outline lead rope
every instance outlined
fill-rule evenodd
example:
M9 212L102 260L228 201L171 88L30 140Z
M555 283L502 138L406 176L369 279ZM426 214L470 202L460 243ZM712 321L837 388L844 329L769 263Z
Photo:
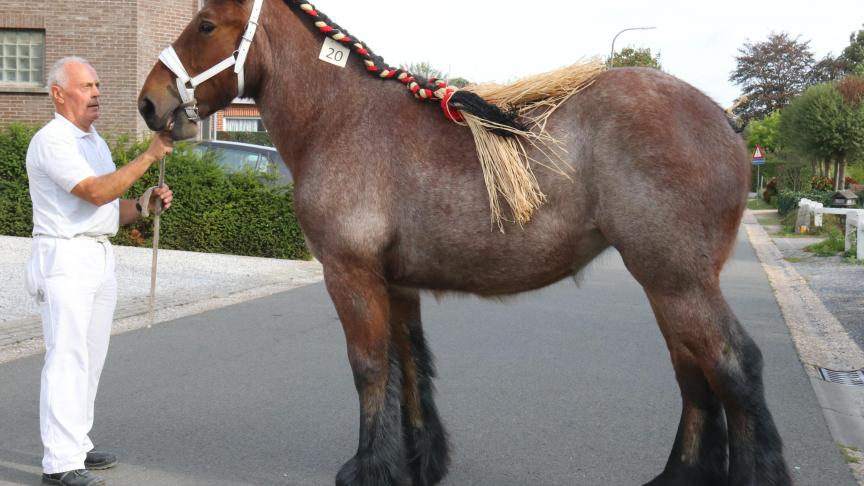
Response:
M157 197L154 210L153 248L152 254L151 275L150 290L148 302L148 321L147 328L151 328L154 322L155 306L155 296L157 272L158 249L160 233L160 218L162 210L162 203L161 198ZM163 157L160 162L158 187L163 187L165 180L165 158ZM147 191L148 199L145 203L149 207L149 194L153 189Z

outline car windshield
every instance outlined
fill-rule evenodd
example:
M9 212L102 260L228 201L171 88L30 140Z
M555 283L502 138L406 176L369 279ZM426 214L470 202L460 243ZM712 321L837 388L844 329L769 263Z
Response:
M292 178L280 155L272 148L263 146L225 145L205 141L193 146L192 150L196 153L201 155L212 153L217 164L227 172L236 172L247 170L257 174L267 176L267 179L271 179L276 183L283 184L292 182Z
M279 164L282 164L282 162L278 155L274 153L265 153L261 155L257 170L262 173L279 173Z
M232 171L240 171L246 169L253 170L257 170L259 155L254 153L250 153L247 151L229 148L222 148L220 147L213 150L216 155L217 162L223 167Z

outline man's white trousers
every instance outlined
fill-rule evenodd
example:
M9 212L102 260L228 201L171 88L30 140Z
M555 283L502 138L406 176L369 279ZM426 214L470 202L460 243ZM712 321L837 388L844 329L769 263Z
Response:
M94 448L88 435L93 425L95 400L99 379L107 353L117 294L113 249L108 241L89 238L64 239L47 237L34 237L32 254L27 271L28 290L35 295L40 305L46 353L41 378L40 407L40 429L44 447L43 472L50 474L84 468L85 454Z

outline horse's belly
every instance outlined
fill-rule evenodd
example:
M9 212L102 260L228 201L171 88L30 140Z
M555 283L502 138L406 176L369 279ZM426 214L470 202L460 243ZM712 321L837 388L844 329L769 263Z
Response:
M448 290L474 293L482 295L502 295L522 292L542 287L574 275L609 245L597 229L580 235L572 235L552 241L545 238L532 238L527 235L517 238L510 238L496 233L481 241L447 241L433 240L424 245L398 248L388 261L388 280L397 285L436 290Z

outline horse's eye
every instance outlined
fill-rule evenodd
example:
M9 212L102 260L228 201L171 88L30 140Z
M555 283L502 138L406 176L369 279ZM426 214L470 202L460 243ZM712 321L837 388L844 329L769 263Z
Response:
M202 33L208 34L213 32L216 28L216 26L215 25L211 23L203 20L199 26L199 31Z

